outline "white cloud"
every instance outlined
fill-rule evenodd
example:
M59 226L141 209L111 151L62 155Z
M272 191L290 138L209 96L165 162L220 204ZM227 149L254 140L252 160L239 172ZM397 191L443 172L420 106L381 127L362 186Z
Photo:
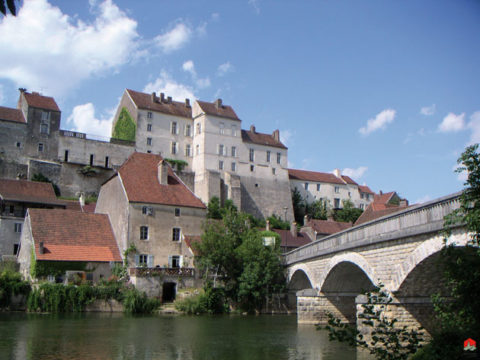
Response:
M470 116L470 121L467 126L472 131L470 140L470 144L479 143L480 143L480 111L477 111Z
M420 111L421 114L426 116L430 116L434 114L436 110L436 106L437 105L433 104L430 106L422 107Z
M347 168L343 169L342 174L350 177L356 180L361 178L365 173L368 169L368 167L362 166L359 167L355 169L349 168Z
M440 132L457 132L461 130L465 129L465 113L463 113L459 115L457 115L453 113L449 113L443 120L441 124L437 127Z
M462 184L466 182L468 178L468 173L465 169L464 171L457 173L457 178ZM459 164L455 164L452 169L452 170L456 172L456 171L460 166Z
M170 30L163 34L157 36L154 40L157 45L166 53L173 52L171 51L177 50L184 46L190 39L192 35L192 31L190 27L186 24L182 22L179 22Z
M16 17L10 16L4 17L0 23L0 64L0 78L9 79L18 86L34 89L48 88L48 94L55 96L63 93L85 79L117 69L137 56L138 44L137 22L129 18L110 0L106 0L100 3L92 2L91 5L96 17L90 22L84 22L63 14L59 8L52 5L46 0L26 0Z
M293 132L291 130L285 129L287 130L281 130L280 133L280 140L284 145L288 147L292 145L291 141L293 136Z
M194 89L186 85L179 83L172 79L166 71L161 71L160 76L152 82L148 83L144 88L142 92L149 93L155 92L160 93L162 92L169 96L179 101L183 101L187 98L192 100L196 99L194 93Z
M71 115L68 117L67 122L73 124L73 130L84 133L109 137L111 133L111 127L114 114L114 111L109 111L109 117L107 118L102 117L100 120L95 117L95 109L93 103L86 103L86 104L75 106Z
M418 199L413 203L418 204L419 204L427 202L431 200L431 197L428 195L426 195Z
M227 62L220 65L219 66L217 70L217 76L221 77L226 75L228 73L233 71L234 69L233 65L229 62L227 60Z
M248 4L252 6L256 14L259 15L260 13L259 0L248 0Z
M375 116L377 117L368 120L366 126L359 129L360 133L365 136L377 130L381 129L385 129L388 124L393 122L396 114L396 111L392 109L386 109Z
M210 80L208 77L204 78L198 78L195 68L195 66L192 60L187 60L189 61L184 62L182 66L182 69L190 74L197 87L201 89L209 87L211 84Z

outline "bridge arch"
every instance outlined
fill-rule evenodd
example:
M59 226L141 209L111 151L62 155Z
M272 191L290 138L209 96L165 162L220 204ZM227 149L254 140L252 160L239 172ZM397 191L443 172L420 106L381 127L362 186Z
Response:
M288 278L288 306L291 310L296 309L297 303L297 292L303 290L312 289L312 291L317 292L314 286L313 278L306 266L303 265L296 266L289 271Z

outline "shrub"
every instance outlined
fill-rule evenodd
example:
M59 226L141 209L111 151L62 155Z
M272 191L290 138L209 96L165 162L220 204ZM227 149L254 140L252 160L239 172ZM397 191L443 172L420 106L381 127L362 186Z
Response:
M160 306L160 300L153 298L148 298L145 293L132 288L125 291L123 300L124 310L125 313L133 314L144 313L151 313L155 310Z
M30 284L22 279L21 275L19 273L9 270L5 270L0 273L0 308L8 308L11 304L11 299L13 295L28 295L31 289Z

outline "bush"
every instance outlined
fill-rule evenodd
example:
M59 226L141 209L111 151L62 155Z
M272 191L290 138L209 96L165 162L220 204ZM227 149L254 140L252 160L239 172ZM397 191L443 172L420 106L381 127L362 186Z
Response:
M226 302L225 292L223 288L214 288L207 284L204 290L204 293L175 302L175 308L180 311L190 315L195 314L220 314L229 312L229 308Z
M151 313L155 310L160 306L160 300L153 298L148 298L144 292L143 293L133 288L131 289L127 289L124 293L123 303L124 307L124 312L130 314L147 313Z
M0 273L0 308L8 308L11 304L11 300L12 296L17 295L28 295L31 289L30 284L22 279L21 275L19 273L9 270L5 270Z

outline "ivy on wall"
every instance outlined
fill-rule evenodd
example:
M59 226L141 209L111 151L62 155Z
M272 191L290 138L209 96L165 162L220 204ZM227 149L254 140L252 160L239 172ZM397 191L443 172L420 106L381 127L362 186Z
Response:
M61 261L37 261L35 255L34 251L34 247L32 246L31 260L30 267L30 274L33 279L43 277L45 277L49 275L58 276L64 275L66 271L85 271L87 267L87 262Z
M136 125L132 117L126 108L122 107L120 114L113 130L112 137L117 139L131 141L135 141L136 133Z
M181 160L176 159L164 158L164 160L168 162L173 168L180 172L183 171L184 168L188 166L188 162Z

